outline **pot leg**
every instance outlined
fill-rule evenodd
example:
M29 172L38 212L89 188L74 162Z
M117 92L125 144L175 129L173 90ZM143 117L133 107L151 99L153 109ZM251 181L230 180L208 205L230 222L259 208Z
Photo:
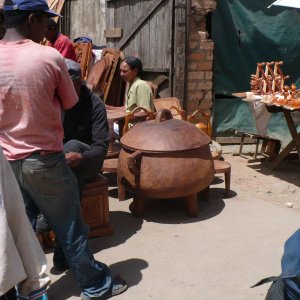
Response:
M118 183L117 181L118 189L118 195L119 201L124 201L126 197L126 191L125 187L118 178Z
M188 196L184 198L186 203L187 211L187 213L188 217L192 217L190 218L197 217L198 215L198 201L197 194L189 196Z
M143 198L139 196L134 196L133 198L132 207L132 211L131 209L132 214L136 217L143 217L145 212L144 198Z
M209 201L209 198L210 186L209 186L203 190L199 193L199 196L202 201Z

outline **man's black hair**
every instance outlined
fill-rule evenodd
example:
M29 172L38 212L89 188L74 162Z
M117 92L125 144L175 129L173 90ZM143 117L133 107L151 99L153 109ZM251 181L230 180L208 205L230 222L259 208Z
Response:
M58 24L56 23L54 19L50 18L48 20L47 28L50 29L57 29L58 28Z
M4 11L4 23L6 28L13 28L20 29L26 20L30 15L34 13L39 18L41 18L45 13L42 11L36 11L38 10L32 11L28 11L16 10L14 11ZM4 3L4 5L14 5L14 3L10 0L5 0Z
M143 71L143 65L140 59L136 57L131 56L129 57L124 58L122 62L126 62L131 69L134 70L132 69L137 69L138 71L137 75L140 76Z

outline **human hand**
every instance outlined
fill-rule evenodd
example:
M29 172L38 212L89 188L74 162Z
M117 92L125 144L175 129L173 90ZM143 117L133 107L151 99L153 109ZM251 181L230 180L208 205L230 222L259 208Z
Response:
M74 152L70 152L65 154L65 159L66 157L67 162L71 168L77 167L81 162L82 160L82 155L80 153Z

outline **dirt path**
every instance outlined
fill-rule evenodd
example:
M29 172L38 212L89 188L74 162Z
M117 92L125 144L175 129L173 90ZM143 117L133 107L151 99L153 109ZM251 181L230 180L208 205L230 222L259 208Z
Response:
M277 205L283 206L296 211L300 214L300 160L293 160L285 161L281 163L278 170L271 171L268 167L268 163L267 162L247 164L247 159L237 156L232 156L232 152L237 152L237 146L223 146L223 157L232 164L232 186L237 189L242 193L246 193L258 199L271 202Z

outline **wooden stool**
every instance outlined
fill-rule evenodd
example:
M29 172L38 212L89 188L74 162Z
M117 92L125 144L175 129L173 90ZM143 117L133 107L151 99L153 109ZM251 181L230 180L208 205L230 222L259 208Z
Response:
M107 179L103 176L99 174L97 178L90 182L86 184L82 192L81 205L81 209L84 222L88 225L90 229L89 234L89 238L102 236L114 233L113 232L113 228L110 226L109 219L109 211L108 192L108 188Z
M225 161L215 160L213 160L214 164L215 172L217 174L224 173L225 177L225 184L226 194L228 198L229 196L230 186L231 168L231 164Z
M118 162L118 158L112 158L110 159L106 159L104 160L103 165L101 170L102 172L117 173Z
M82 216L84 221L89 227L89 233L88 237L91 238L105 236L113 233L113 229L110 225L109 220L109 211L108 192L108 188L107 179L103 176L99 174L97 178L86 184L82 192L81 203L81 208ZM38 239L43 249L53 248L54 246L55 233L52 230L48 233L36 233Z

